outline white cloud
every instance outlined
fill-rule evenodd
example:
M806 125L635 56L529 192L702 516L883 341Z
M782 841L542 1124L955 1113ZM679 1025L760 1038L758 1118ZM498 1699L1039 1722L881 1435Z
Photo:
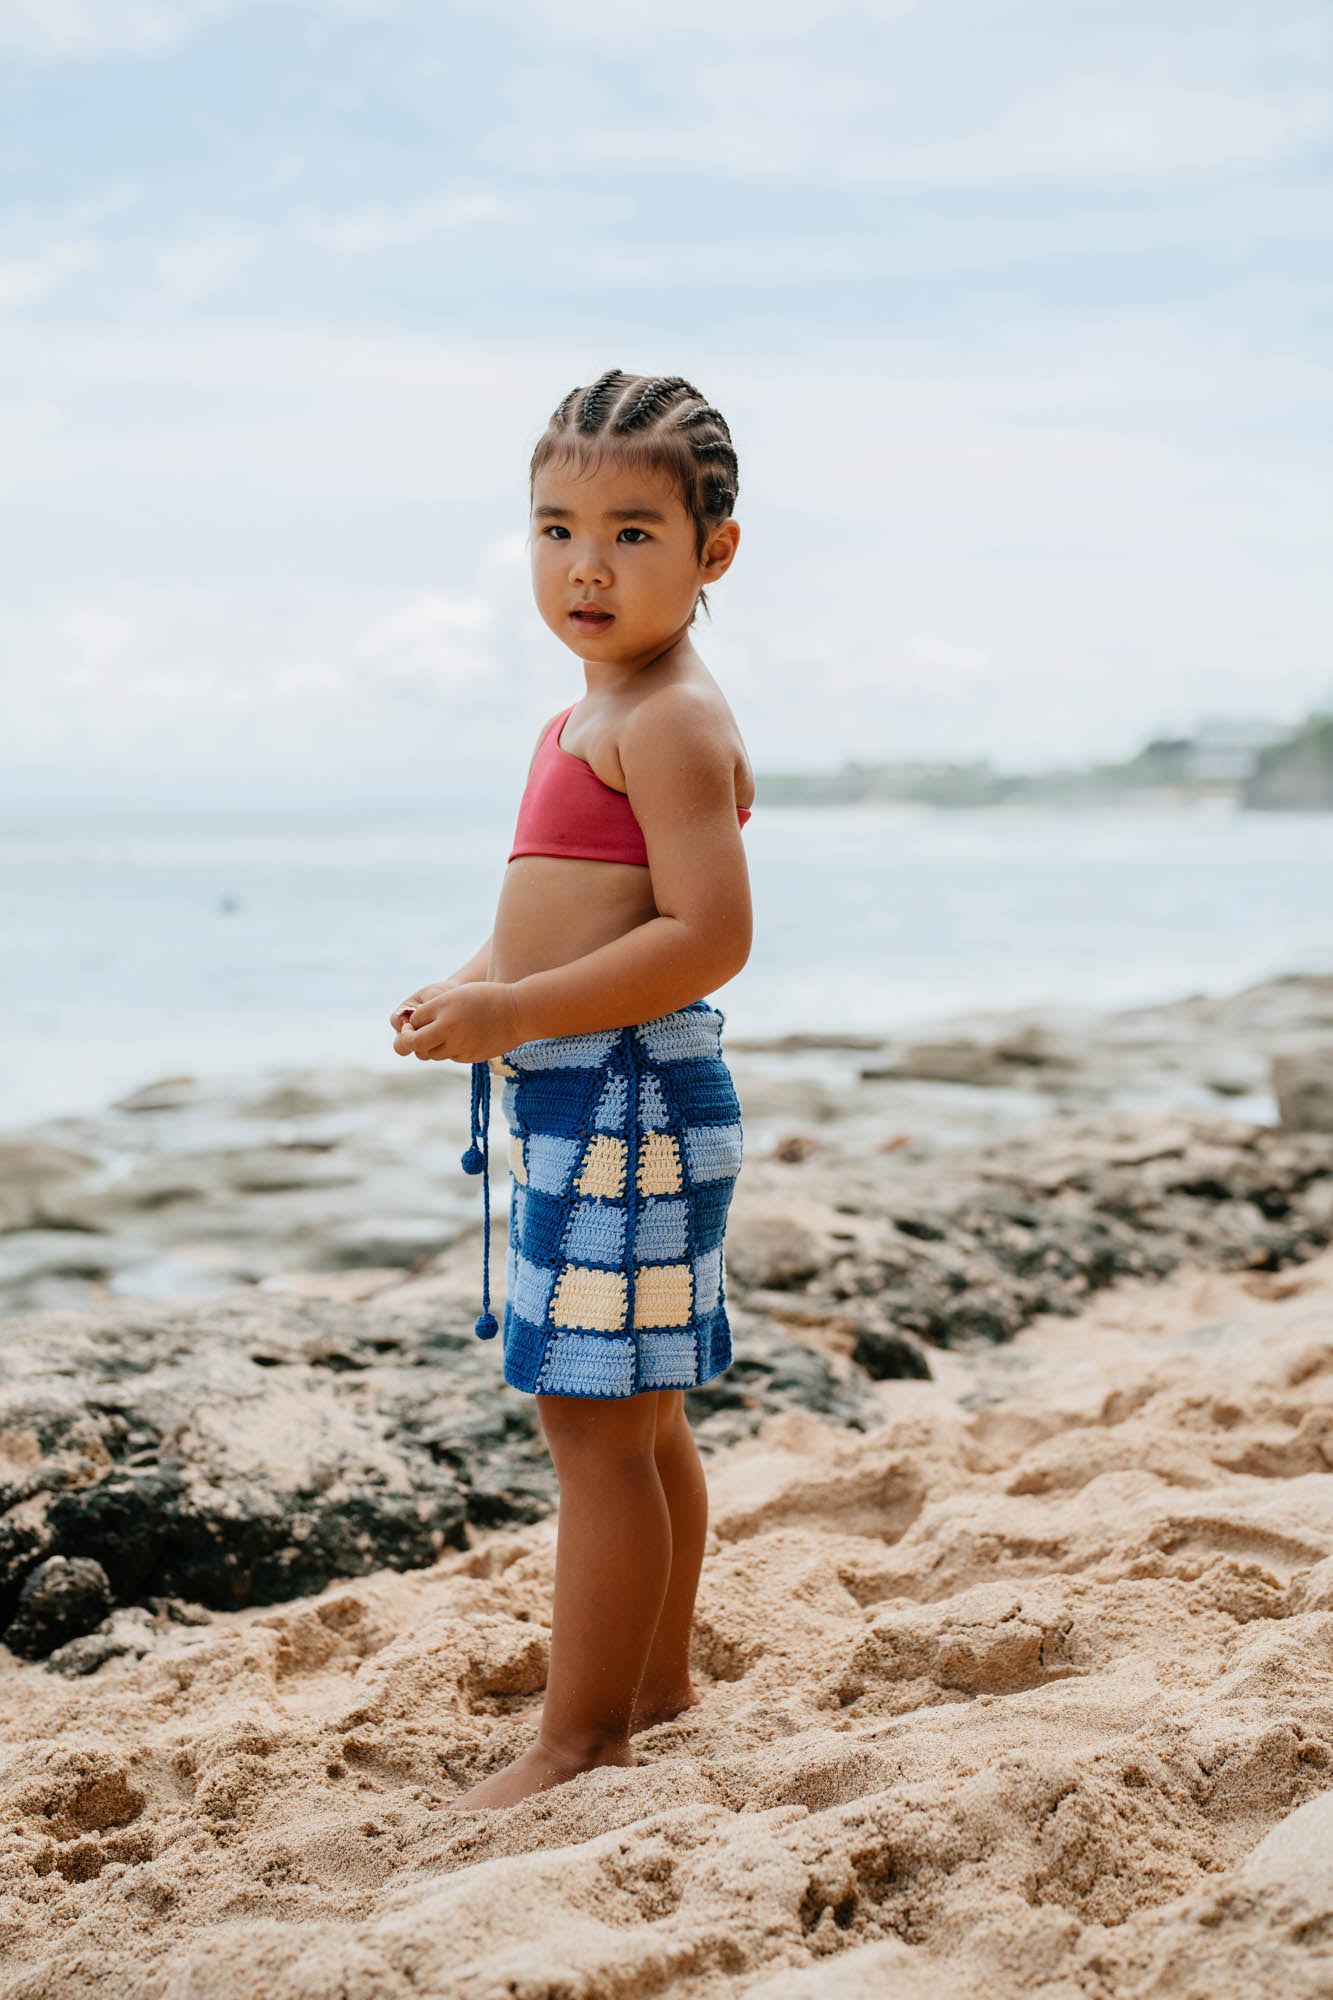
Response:
M207 669L153 671L138 675L125 684L126 694L172 704L238 709L256 706L259 698L255 689L232 677Z
M125 652L133 635L132 623L118 612L98 608L73 610L59 621L54 637L57 653L71 658L71 663L57 670L59 679L69 686L86 687L104 679L112 666Z
M158 272L167 290L177 297L197 299L226 287L258 255L260 243L257 237L239 232L223 231L180 244L159 253L157 259Z
M47 295L99 260L99 253L89 244L75 242L56 246L28 259L0 265L0 307L28 304Z
M448 686L487 678L495 672L495 662L483 642L492 629L492 612L484 599L454 597L442 591L429 591L416 597L378 621L362 634L354 649L356 657L375 664L381 682L401 688Z
M348 675L342 669L326 662L316 661L294 663L280 669L274 674L270 687L273 694L280 698L293 698L309 695L317 696L335 691L345 684Z
M691 80L683 112L673 120L570 124L561 116L512 129L505 142L530 167L548 169L578 161L627 168L706 169L709 176L904 192L1031 183L1144 184L1165 175L1233 170L1289 158L1323 142L1333 128L1333 108L1323 93L1295 85L1279 91L1108 75L1053 77L1044 85L942 106L933 93L914 96L895 78L887 60L878 73L770 59L757 77L754 65L715 65Z
M238 0L0 0L0 46L41 57L81 56L116 51L148 53L178 42L204 23L223 14L236 5Z
M342 216L313 219L306 225L309 238L329 248L352 251L407 247L448 231L508 220L524 212L519 205L497 195L482 191L470 193L448 194L391 207L369 208Z
M318 17L391 15L400 8L400 0L0 0L0 48L44 60L76 59L107 54L149 55L181 44L200 29L233 13L273 14L280 5L305 9Z
M513 75L507 95L512 114L487 143L491 155L557 173L580 161L630 175L643 168L675 169L717 186L729 180L906 192L1031 185L1132 187L1310 157L1333 129L1326 8L1309 0L1285 0L1251 19L1243 9L1206 9L1172 0L1123 0L1115 7L1063 9L1047 0L944 0L933 8L791 2L771 9L751 0L707 10L708 60L702 61L676 10L628 9L603 0L577 0L560 15L560 34ZM631 90L599 90L597 118L586 117L588 55L602 86L624 40L655 40L651 105ZM508 0L536 36L549 31L547 12L524 0Z

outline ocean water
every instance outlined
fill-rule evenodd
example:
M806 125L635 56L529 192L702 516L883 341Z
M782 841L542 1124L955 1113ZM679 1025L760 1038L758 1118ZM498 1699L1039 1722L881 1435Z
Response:
M252 1075L257 1065L398 1064L387 1014L411 989L460 965L489 933L513 818L507 801L469 826L342 812L53 815L15 810L0 820L0 1127L97 1107L127 1089L173 1074ZM1286 971L1333 971L1333 815L1245 814L1226 807L1089 809L764 808L745 827L757 929L744 972L712 995L734 1036L826 1027L872 1031L919 1027L950 1013L1025 1004L1127 1006L1228 989Z

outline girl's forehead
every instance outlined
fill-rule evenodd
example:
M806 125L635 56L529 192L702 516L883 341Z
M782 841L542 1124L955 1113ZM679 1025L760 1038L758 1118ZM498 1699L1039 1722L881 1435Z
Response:
M627 465L607 456L601 463L581 464L568 460L549 462L538 471L533 482L533 505L553 504L574 512L595 513L612 508L622 510L640 500L661 512L686 514L676 482L660 469L649 465Z

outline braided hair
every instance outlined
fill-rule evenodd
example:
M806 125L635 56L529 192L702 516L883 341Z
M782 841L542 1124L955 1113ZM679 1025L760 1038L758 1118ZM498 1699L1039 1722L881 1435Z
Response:
M737 457L726 420L692 383L679 376L645 377L610 368L589 385L569 391L553 411L530 461L530 492L543 465L564 457L596 462L609 452L619 461L663 471L674 481L696 528L696 552L701 558L710 533L734 512L739 482ZM706 593L700 590L696 608L708 609Z

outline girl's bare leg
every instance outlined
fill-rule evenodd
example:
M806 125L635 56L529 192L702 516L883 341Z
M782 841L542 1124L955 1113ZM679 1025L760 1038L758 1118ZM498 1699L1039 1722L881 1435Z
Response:
M508 1805L600 1764L632 1765L635 1760L629 1741L635 1701L672 1573L672 1521L655 1453L659 1392L645 1392L621 1400L539 1395L536 1403L560 1484L552 1639L547 1691L536 1742L517 1761L450 1802L453 1809Z
M667 1589L635 1705L634 1728L669 1719L700 1700L690 1680L689 1649L695 1602L705 1546L708 1518L708 1499L704 1470L685 1411L683 1390L658 1391L654 1454L671 1520L671 1560Z

